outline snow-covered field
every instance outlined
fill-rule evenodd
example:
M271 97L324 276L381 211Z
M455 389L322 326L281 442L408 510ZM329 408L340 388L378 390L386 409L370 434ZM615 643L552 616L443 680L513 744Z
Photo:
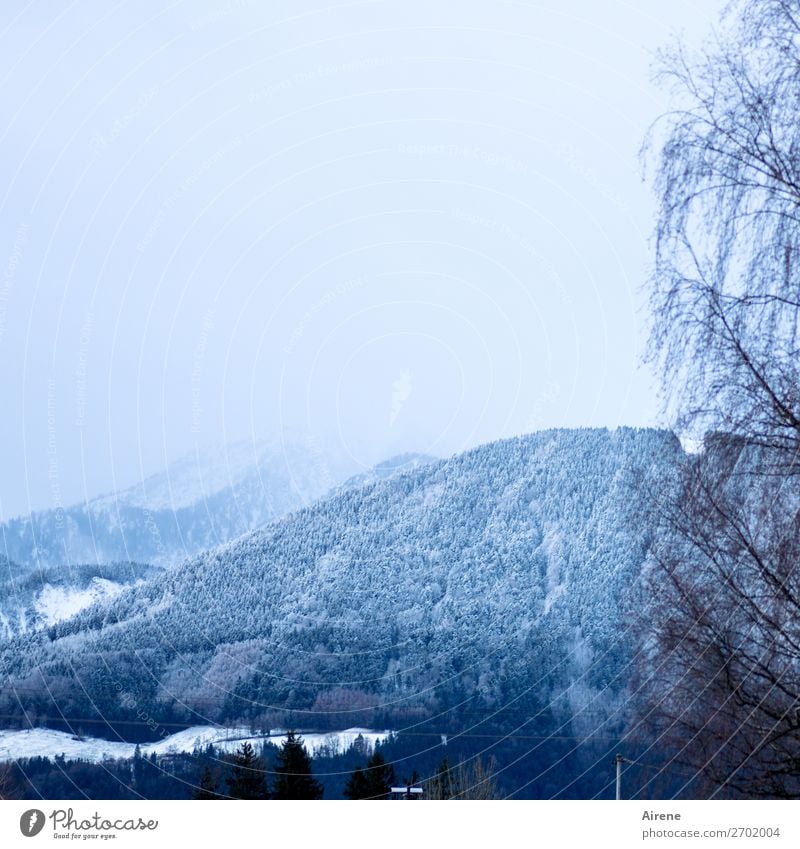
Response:
M0 762L36 756L54 757L62 754L68 759L81 759L98 763L106 759L134 757L135 744L88 737L79 738L64 732L41 728L27 730L0 730ZM154 752L158 755L192 751L197 747L213 743L215 747L232 753L246 740L258 747L265 739L279 746L287 736L279 730L269 735L254 735L248 727L224 728L209 726L194 726L152 743L141 745L141 754L146 756ZM390 735L390 731L377 732L369 729L351 728L344 731L300 734L312 756L325 746L341 752L347 750L360 734L372 745L383 741Z

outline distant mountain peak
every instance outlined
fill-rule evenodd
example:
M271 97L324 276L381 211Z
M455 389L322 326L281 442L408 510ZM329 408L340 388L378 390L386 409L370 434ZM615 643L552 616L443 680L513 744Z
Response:
M346 476L341 469L330 465L313 446L274 439L258 439L222 445L196 447L161 471L117 492L110 492L60 510L45 510L8 521L1 526L9 555L22 566L52 566L64 563L136 560L170 566L197 552L215 546L311 504L332 489Z
M364 486L388 479L396 475L409 471L437 462L438 458L431 455L412 452L406 452L391 457L362 472L352 476L339 486L336 491L339 492Z
M130 486L63 509L41 511L0 524L10 557L26 568L55 566L60 564L133 560L171 566L202 550L213 548L308 506L328 494L373 483L433 461L431 457L413 452L395 456L342 482L352 472L352 463L325 454L310 441L265 437L223 444L196 446L160 471Z

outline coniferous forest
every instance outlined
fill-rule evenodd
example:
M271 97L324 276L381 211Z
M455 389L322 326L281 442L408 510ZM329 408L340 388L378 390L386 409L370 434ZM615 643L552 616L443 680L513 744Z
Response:
M397 142L394 108L422 109L410 125L494 133L498 96L480 121L458 100L495 77L483 71L463 90L445 85L446 101L415 100L408 70L431 45L394 60L375 56L369 71L333 62L248 93L246 121L263 114L272 139L283 139L282 120L349 104L335 86L337 75L382 78L395 107L382 116L358 106L344 129L392 133L369 142L365 172L352 173L352 140L334 152L341 127L282 140L279 151L262 155L262 127L237 134L234 159L256 155L257 165L213 192L225 214L187 257L169 221L179 208L194 224L211 208L192 193L223 164L218 149L190 168L145 217L146 229L120 256L83 266L56 245L84 245L82 233L47 240L20 224L0 286L0 343L42 344L33 354L1 350L26 375L8 396L0 511L0 799L370 800L591 799L630 799L799 799L800 795L800 59L800 0L731 0L700 49L681 36L652 61L664 108L651 114L640 155L654 218L646 268L634 287L617 291L617 253L641 235L624 215L592 239L560 240L561 191L522 188L554 170L534 158L539 130L593 138L599 124L579 134L551 103L536 127L513 133L529 162L458 142ZM80 149L98 169L88 183L110 193L119 176L101 170L120 157L139 120L171 121L182 109L159 105L158 87ZM273 418L287 433L309 418L334 441L254 438L201 452L195 440L209 414L251 433ZM33 318L39 282L74 274L96 283L76 331L71 290L48 303L57 325ZM518 186L540 232L537 244L494 218L491 207ZM281 191L314 168L272 162L309 142L324 143L328 185L310 183ZM128 424L150 427L154 409L188 452L179 461L160 434L133 451ZM595 188L601 180L558 138L560 179ZM69 414L59 403L61 313L80 354L68 368ZM344 197L367 184L374 198L397 190L387 210L349 209ZM138 220L125 195L125 220L92 244L105 256ZM183 168L203 131L184 128L189 142L158 159ZM102 468L100 445L140 482L128 487ZM443 220L471 229L451 267L441 259L454 246ZM646 324L617 339L636 299ZM506 289L506 253L529 263ZM119 346L127 358L118 382L104 371ZM151 333L134 362L129 323ZM292 216L316 207L323 210L307 234ZM36 137L3 161L38 156L39 122ZM34 298L26 321L7 322L16 302ZM455 200L478 186L480 216ZM51 255L58 268L25 269L33 254ZM614 262L593 275L601 246L613 245ZM145 281L170 279L177 276L145 305ZM165 460L165 471L145 475L144 454ZM184 31L213 40L212 27L194 20ZM241 182L258 189L253 198L224 195ZM293 102L309 81L317 94L302 108ZM505 244L490 262L480 238ZM487 166L504 185L484 193ZM624 424L636 402L645 427ZM625 146L607 141L609 169ZM643 391L632 362L655 381ZM101 315L123 278L125 295ZM220 284L253 286L235 298ZM489 352L490 370L474 360L477 349ZM100 199L85 214L103 223ZM517 121L527 101L509 97ZM128 435L112 446L112 421ZM559 244L556 266L541 251ZM277 168L261 187L259 168ZM107 354L89 357L96 337ZM157 383L174 366L181 378ZM486 337L470 335L485 318ZM96 402L102 384L109 410Z

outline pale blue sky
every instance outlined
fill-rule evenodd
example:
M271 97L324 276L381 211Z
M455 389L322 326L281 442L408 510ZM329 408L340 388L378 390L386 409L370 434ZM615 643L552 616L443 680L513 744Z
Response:
M653 205L636 156L644 134L667 100L649 81L650 54L678 28L700 33L714 21L720 2L489 2L410 0L367 2L80 2L53 7L11 1L0 10L0 270L0 355L4 409L0 422L0 508L5 517L131 483L201 443L278 431L315 436L365 466L404 449L445 455L487 440L550 426L645 425L658 421L653 378L640 366L646 319L639 290L647 268Z

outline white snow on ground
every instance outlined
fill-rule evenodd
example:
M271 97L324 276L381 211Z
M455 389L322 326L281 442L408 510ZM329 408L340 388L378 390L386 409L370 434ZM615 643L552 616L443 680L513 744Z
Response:
M130 758L134 756L135 744L88 737L79 738L64 732L41 728L27 730L0 730L0 762L36 756L54 757L62 754L68 759L81 759L97 763L110 758ZM286 738L285 732L277 731L268 735L254 735L249 728L222 728L210 726L195 726L165 737L158 742L141 745L141 754L146 756L153 752L159 755L190 751L210 743L224 751L233 752L246 740L257 747L266 740L279 746ZM347 750L360 734L372 745L385 741L392 731L377 732L369 729L352 728L338 732L300 734L310 754L315 755L325 746L339 752Z
M110 600L127 588L125 585L101 577L94 577L86 588L82 589L67 587L55 586L49 583L44 585L35 603L35 608L45 625L51 625L69 618L95 602L102 600Z
M38 728L25 731L0 731L0 761L14 760L25 757L44 756L52 758L63 753L68 758L83 758L95 762L114 757L129 757L135 748L126 743L105 741L88 738L81 741L66 733L47 729Z

